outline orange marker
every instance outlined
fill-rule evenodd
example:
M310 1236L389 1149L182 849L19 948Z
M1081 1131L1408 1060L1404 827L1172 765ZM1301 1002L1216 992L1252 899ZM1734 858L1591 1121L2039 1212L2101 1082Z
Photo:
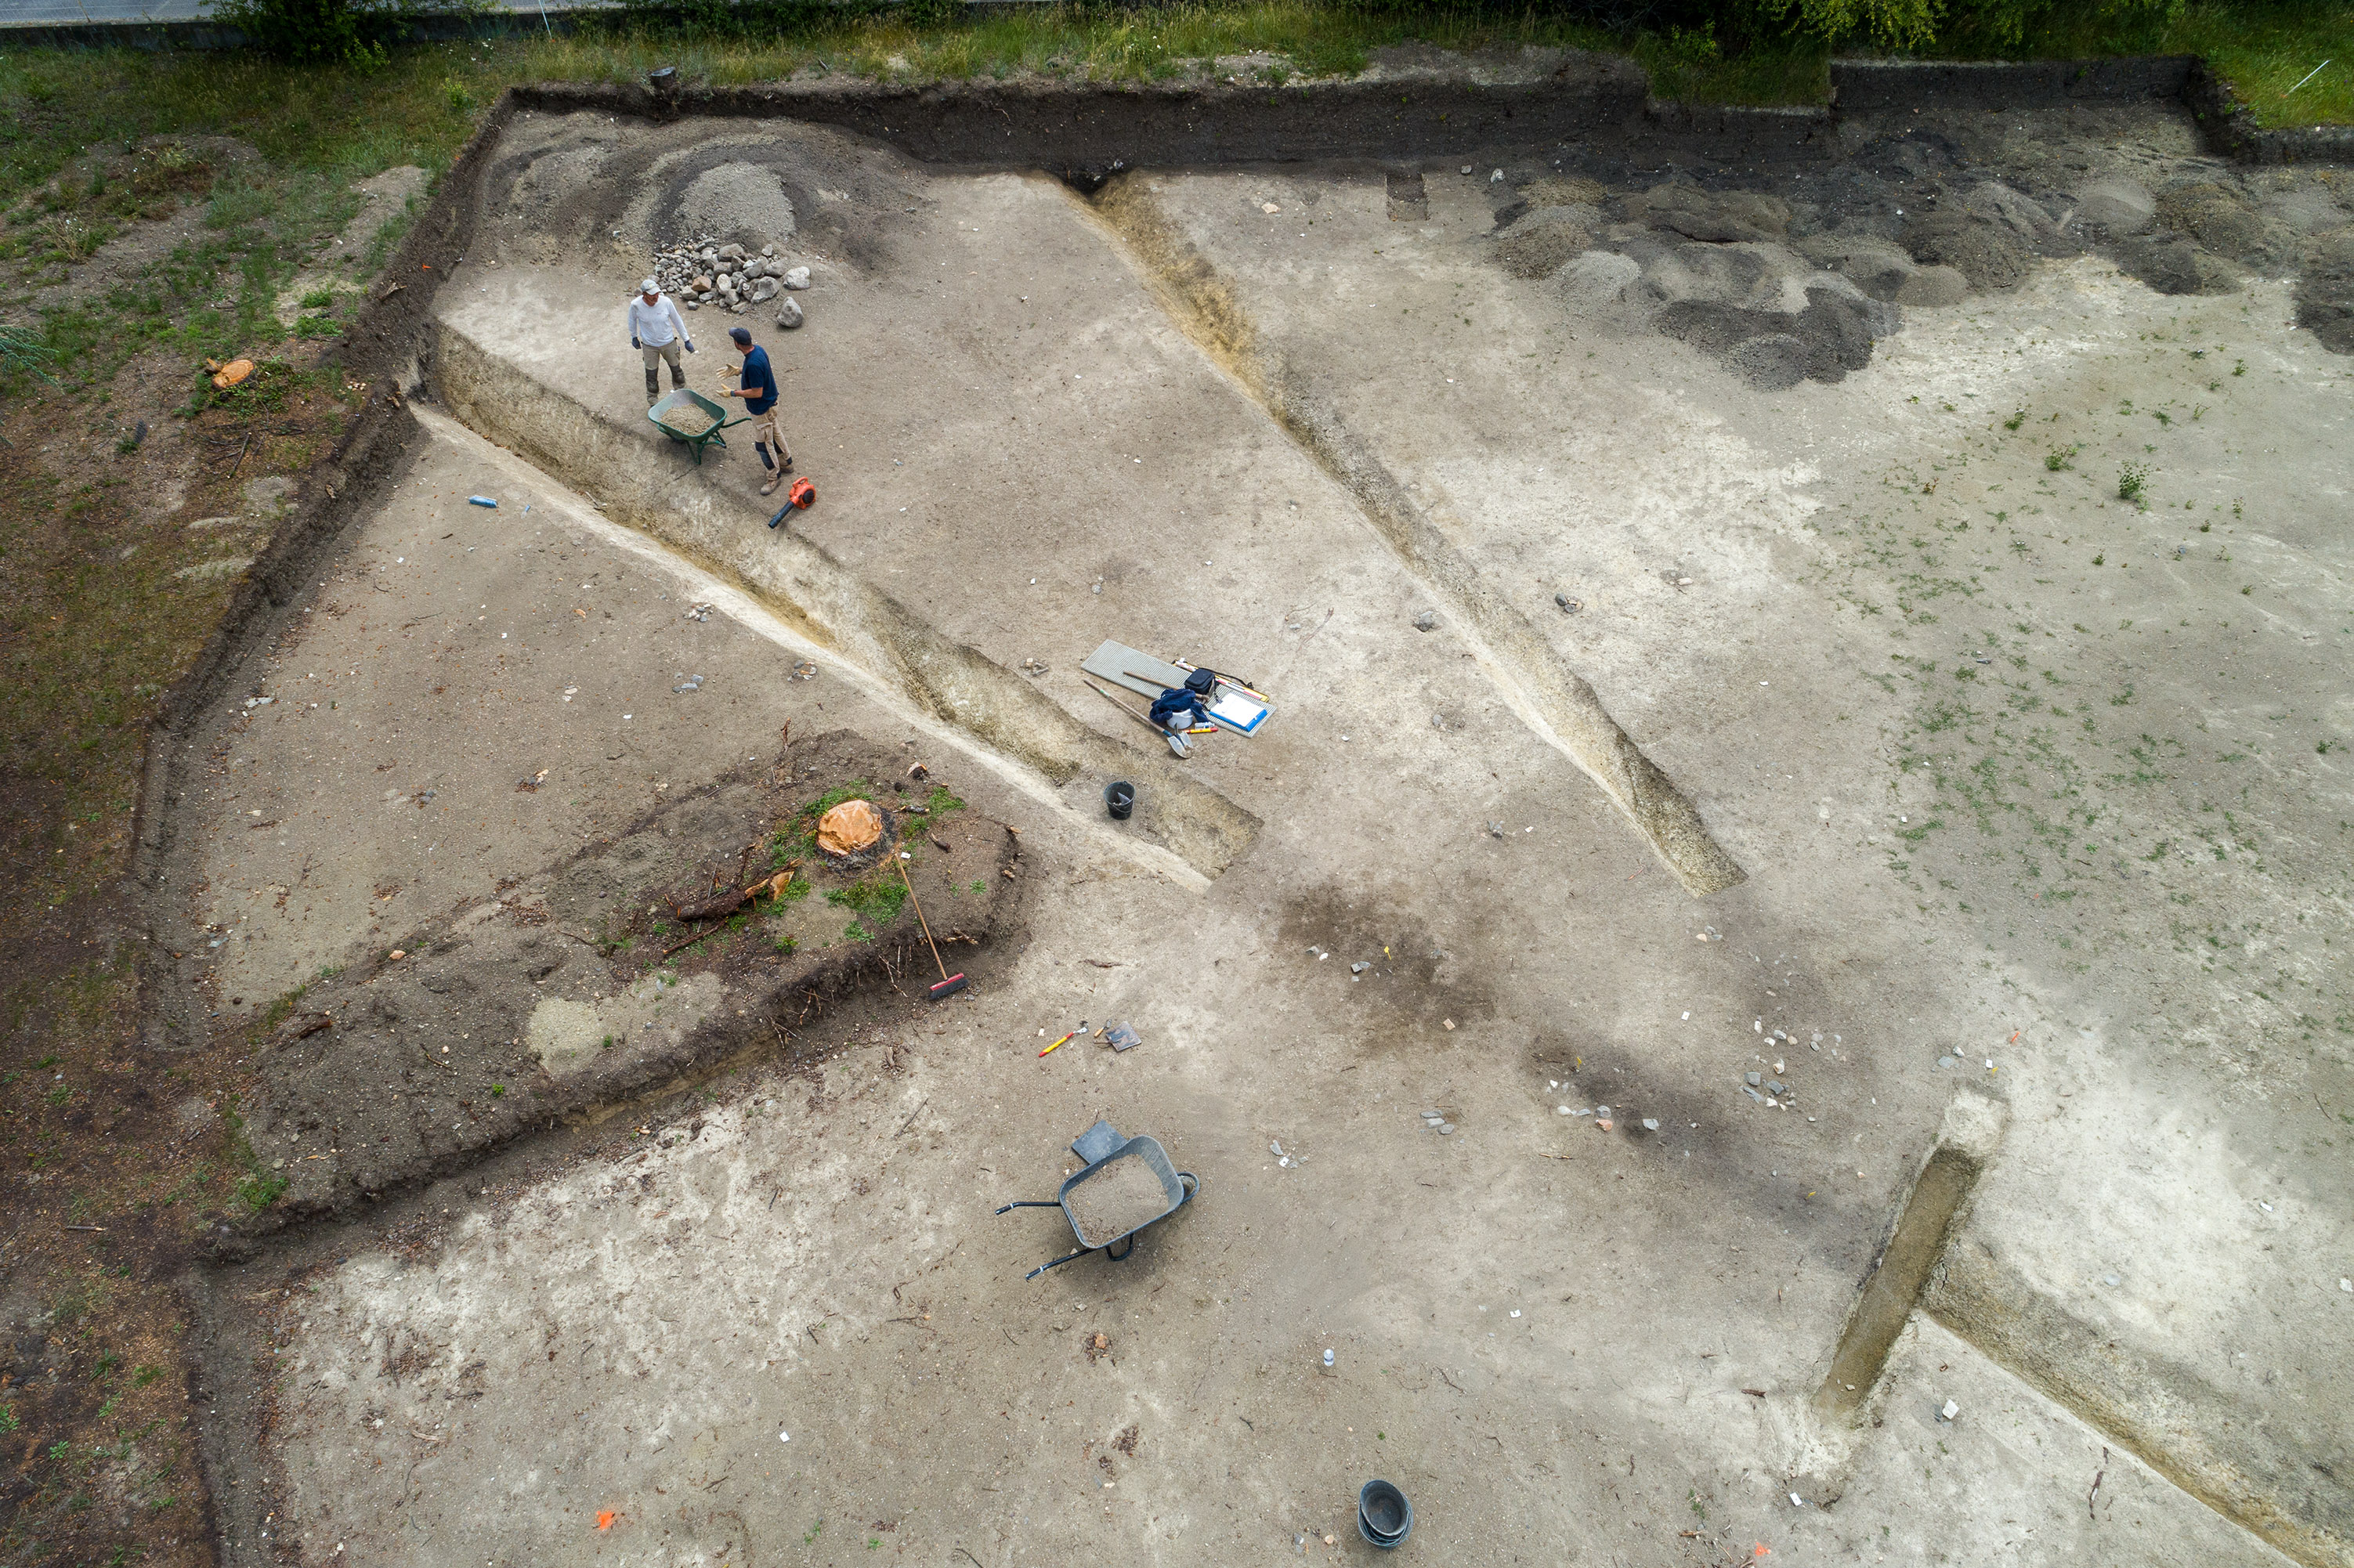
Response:
M1054 1051L1072 1038L1076 1037L1077 1031L1074 1031L1063 1036L1043 1050L1038 1054L1041 1058Z

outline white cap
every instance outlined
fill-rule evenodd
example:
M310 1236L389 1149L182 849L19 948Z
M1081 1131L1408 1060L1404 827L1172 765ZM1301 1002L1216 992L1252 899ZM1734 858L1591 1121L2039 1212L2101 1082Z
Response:
M659 294L661 291L658 281L655 278L650 276L641 281L640 292L643 294Z

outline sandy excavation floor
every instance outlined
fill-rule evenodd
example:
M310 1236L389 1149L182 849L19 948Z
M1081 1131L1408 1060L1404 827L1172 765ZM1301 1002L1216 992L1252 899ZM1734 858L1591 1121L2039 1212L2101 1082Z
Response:
M1446 1563L2338 1563L2352 1552L2347 940L2348 362L2298 326L2304 261L2349 221L2327 178L2215 165L2156 111L1928 138L1850 124L1843 164L1674 183L1643 156L1522 147L1413 171L1300 167L1137 174L1089 199L1038 175L946 173L805 126L521 117L452 282L408 464L287 643L258 660L183 838L192 983L230 1016L484 901L795 736L840 728L928 765L977 817L1021 830L1018 914L961 959L971 991L928 1007L916 972L695 1086L416 1171L210 1283L227 1528L239 1561L730 1563L1326 1561L1356 1555L1355 1489L1379 1475L1414 1501L1412 1552ZM726 325L752 323L784 371L786 429L822 500L774 533L741 437L696 467L648 424L621 303L684 210L812 268L803 328L701 309L689 384L718 392ZM1135 1249L1023 1277L1074 1245L1050 1198L1096 1119L1159 1138L1202 1190ZM1277 705L1258 738L1212 737L1178 765L1077 674L1105 637L1245 674ZM1850 1392L1834 1361L1861 1297L1894 1344ZM1935 1150L1960 1213L1891 1230ZM1052 1037L1110 1019L1143 1034L1129 1054ZM1139 784L1133 824L1102 816L1112 777Z

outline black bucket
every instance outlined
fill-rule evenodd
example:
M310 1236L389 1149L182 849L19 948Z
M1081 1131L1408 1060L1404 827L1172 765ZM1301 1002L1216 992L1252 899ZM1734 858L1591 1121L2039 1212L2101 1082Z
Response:
M1377 1479L1367 1482L1361 1491L1358 1517L1361 1533L1368 1542L1383 1550L1394 1549L1409 1536L1413 1523L1412 1507L1399 1489L1385 1480Z
M1104 798L1109 816L1115 821L1127 821L1131 815L1135 800L1134 785L1127 781L1114 781L1105 788Z

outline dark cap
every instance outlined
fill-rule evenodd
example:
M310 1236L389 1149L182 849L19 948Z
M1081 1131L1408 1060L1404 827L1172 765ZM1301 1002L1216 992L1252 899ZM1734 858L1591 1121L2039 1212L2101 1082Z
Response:
M741 326L731 328L728 335L737 344L749 346L754 339L749 330Z

